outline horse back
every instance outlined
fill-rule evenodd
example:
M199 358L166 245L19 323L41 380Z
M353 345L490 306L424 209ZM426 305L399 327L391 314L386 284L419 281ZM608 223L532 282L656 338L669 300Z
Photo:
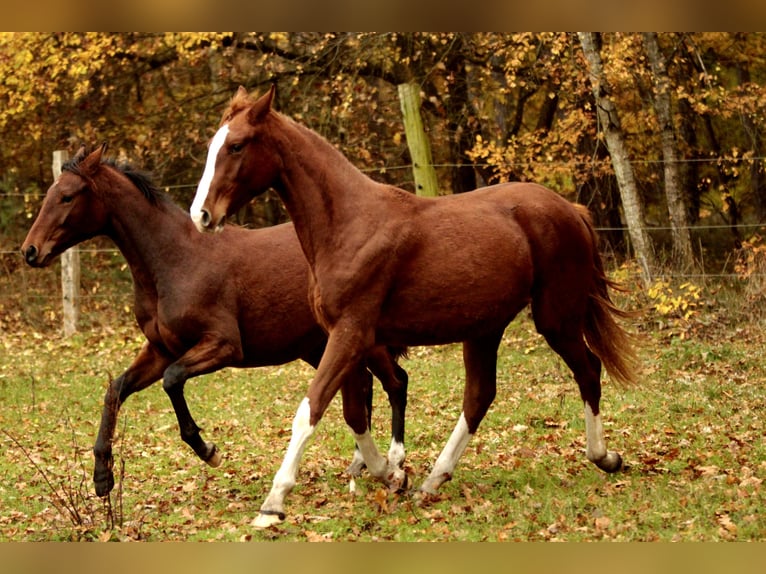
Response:
M308 304L308 267L292 225L285 224L269 228L250 230L227 226L222 233L213 235L194 234L194 241L183 244L189 250L184 256L182 279L178 278L171 281L160 298L158 309L160 324L164 326L163 343L179 352L194 344L200 333L213 332L241 349L241 359L235 366L258 366L284 363L312 354L315 348L322 345L325 337L314 319Z
M385 250L392 261L390 287L381 311L378 329L380 338L416 344L429 344L463 340L460 335L482 324L487 333L503 329L532 299L541 284L560 279L563 285L572 284L579 273L589 273L593 258L590 234L581 210L551 190L535 184L515 183L487 187L472 192L413 203L409 217L402 217L398 233L387 233L398 242Z

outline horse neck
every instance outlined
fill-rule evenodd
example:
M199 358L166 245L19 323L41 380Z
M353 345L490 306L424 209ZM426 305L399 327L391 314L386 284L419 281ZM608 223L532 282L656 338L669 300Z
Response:
M191 225L190 221L185 221L185 212L168 202L161 201L159 205L154 205L137 189L122 176L113 175L104 188L109 190L104 197L110 217L106 234L116 245L125 258L130 268L137 288L156 290L156 283L184 245L184 240L180 238L185 224Z
M282 123L278 130L272 130L272 134L279 133L274 142L282 159L283 168L276 188L294 224L309 263L314 264L324 249L354 235L346 232L349 225L364 226L365 205L375 201L375 194L380 185L363 174L339 151L318 134L282 116L277 116Z

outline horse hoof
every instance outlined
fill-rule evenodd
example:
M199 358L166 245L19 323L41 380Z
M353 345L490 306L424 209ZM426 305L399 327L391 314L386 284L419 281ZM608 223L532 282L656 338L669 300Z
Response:
M252 526L258 529L264 529L282 523L285 519L285 515L283 512L273 511L261 511L255 519L251 523Z
M103 498L109 495L112 490L114 486L114 478L112 473L108 472L106 476L97 478L94 478L94 483L95 491L98 497Z
M216 468L220 466L223 458L221 453L214 444L212 447L212 452L205 462L211 467Z
M602 459L594 462L602 471L609 473L615 473L623 468L623 461L618 452L609 452Z
M346 468L345 473L353 478L360 477L364 468L366 468L364 461L360 459L361 460L355 460Z
M438 493L438 489L446 482L450 481L453 476L449 473L443 473L443 474L434 476L430 475L423 483L418 490L427 495L435 495Z
M611 473L617 472L623 468L623 462L622 458L619 453L612 452L610 457L606 457L611 459L611 461L607 468L604 469L606 472Z
M443 499L443 496L436 492L426 491L421 488L413 490L412 494L412 498L414 503L417 507L425 507L430 505Z
M390 492L395 493L402 493L407 490L409 483L408 475L403 469L399 469L388 477L387 484Z

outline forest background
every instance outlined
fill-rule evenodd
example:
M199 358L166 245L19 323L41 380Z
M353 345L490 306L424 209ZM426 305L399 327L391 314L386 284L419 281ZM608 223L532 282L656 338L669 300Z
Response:
M459 193L502 180L535 180L590 208L603 239L603 248L619 260L635 255L647 284L661 270L733 274L741 248L759 251L760 225L766 218L766 185L764 177L764 33L619 33L601 34L539 33L7 33L0 36L0 131L0 251L7 271L20 263L15 254L51 180L51 151L108 142L112 154L150 171L181 205L188 205L201 172L208 140L227 101L240 84L257 93L275 82L279 109L323 134L372 178L415 190L396 88L405 83L417 85L441 193ZM286 213L271 194L242 211L239 223L260 227L286 219Z
M0 33L0 381L9 469L0 469L0 494L16 497L0 518L0 539L187 538L196 521L185 515L177 530L160 503L140 529L115 533L76 522L73 533L60 526L68 520L37 473L64 474L65 492L87 492L86 505L94 505L89 482L91 427L104 380L126 363L142 342L132 317L131 276L124 259L109 240L99 237L82 245L80 334L68 341L55 336L61 327L61 292L57 265L45 271L27 268L18 250L52 180L52 152L108 143L110 155L145 169L183 208L189 206L205 162L207 144L238 85L258 94L277 84L277 109L323 134L370 177L417 192L399 96L401 85L417 86L440 194L460 193L505 179L536 181L591 209L611 276L632 289L620 304L644 311L630 327L646 336L640 388L606 393L619 399L619 434L635 473L603 486L596 475L594 501L602 500L602 489L629 493L634 500L623 508L619 496L607 498L615 507L584 512L577 501L545 514L535 507L530 520L508 519L481 535L493 539L764 539L766 525L755 510L764 506L762 329L766 287L764 139L765 34L753 33L505 33L118 33ZM523 427L540 433L539 479L519 474L514 493L522 507L552 479L566 481L582 445L568 442L569 421L580 421L580 404L563 402L563 389L576 390L552 360L543 360L527 317L521 317L508 334L514 377L522 384L493 409L518 417L486 425L487 436ZM139 502L125 508L127 518L145 515L147 492L188 509L187 483L179 488L177 473L194 469L181 445L171 442L175 422L160 388L135 401L126 430L142 438L125 444L129 476L158 481L144 488L125 488ZM457 349L417 351L408 366L426 414L408 417L413 466L422 471L449 430L434 427L435 412L460 403L436 385L459 390L462 373ZM238 432L262 423L243 420L254 409L230 388L229 371L196 388L214 391L204 412L241 400L214 430L226 436L243 469L229 476L231 502L217 490L208 495L223 504L243 505L238 489L246 476L248 497L259 499L273 470L276 441L240 446ZM234 217L241 224L259 228L288 218L277 196L269 192ZM452 495L444 499L445 539L464 539ZM502 436L517 475L532 451ZM309 508L318 489L340 491L344 486L316 479L305 492ZM274 410L288 419L297 401L278 395L264 403L290 406ZM504 468L489 457L465 464L481 473ZM74 462L65 446L46 442L69 439L69 426L77 426ZM314 456L328 468L342 468L348 446L339 442L333 464ZM262 376L282 382L273 392L290 392L281 369ZM518 394L542 399L523 402L543 411L518 412ZM237 523L248 523L250 502L234 511ZM390 505L392 520L401 520L408 536L419 537ZM370 489L374 510L390 503ZM674 496L690 484L703 488L691 496ZM240 526L222 535L233 540L246 536ZM418 439L420 420L436 438ZM296 538L317 536L300 522ZM200 539L218 539L222 531L203 531ZM677 508L655 510L668 500L678 501ZM179 467L161 474L158 461ZM550 456L563 443L566 456ZM374 537L402 538L380 530ZM143 452L162 453L143 462ZM199 512L214 523L220 515ZM146 420L136 420L140 404ZM256 373L235 375L249 381Z

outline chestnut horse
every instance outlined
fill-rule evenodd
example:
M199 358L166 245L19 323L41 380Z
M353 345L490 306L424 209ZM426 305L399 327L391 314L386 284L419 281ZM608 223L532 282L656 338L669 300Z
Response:
M43 205L21 248L28 265L46 267L64 250L97 235L107 235L122 252L131 270L134 287L134 314L147 340L127 370L108 385L96 445L94 479L97 495L106 496L114 486L112 446L118 410L128 397L161 379L175 411L182 439L209 465L218 467L222 456L214 444L203 441L184 398L184 384L190 378L227 367L251 367L282 364L300 358L316 368L326 345L326 336L313 317L308 300L308 269L291 223L254 231L233 227L220 236L203 236L196 232L188 214L153 186L146 174L102 158L103 146L86 156L83 148L69 164L47 192ZM369 366L386 387L392 406L392 443L402 465L407 375L382 347L370 351ZM371 400L371 376L361 369L354 383L364 388ZM357 450L349 472L359 474L363 463Z
M466 377L461 417L420 490L432 493L451 477L458 460L495 397L497 352L505 327L530 303L536 328L572 371L584 403L588 459L608 473L622 468L621 455L606 448L600 408L602 362L610 376L621 382L633 381L634 359L630 337L615 319L627 316L612 303L607 289L614 286L605 275L587 209L572 204L551 190L532 183L505 183L458 195L427 199L369 179L321 136L272 109L273 88L256 101L242 87L232 100L209 147L207 162L190 213L200 231L221 230L226 216L271 186L278 192L291 217L311 270L311 304L319 322L329 333L328 347L295 417L291 441L270 492L253 524L260 527L284 520L284 498L294 485L300 456L332 397L342 388L344 414L372 476L397 487L391 463L377 451L365 422L362 394L352 390L366 351L376 344L429 345L462 342Z

